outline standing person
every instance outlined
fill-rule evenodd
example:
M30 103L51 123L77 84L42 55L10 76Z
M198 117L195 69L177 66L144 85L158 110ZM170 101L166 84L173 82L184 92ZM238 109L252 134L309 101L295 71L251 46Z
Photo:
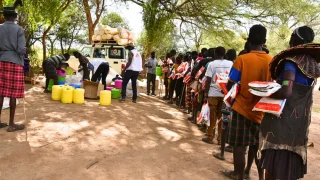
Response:
M89 80L89 71L88 66L89 60L87 58L77 51L76 51L72 53L75 55L74 56L79 59L80 64L83 70L83 76L82 80L86 80L85 79Z
M221 91L221 89L216 83L217 75L221 75L227 73L225 72L229 72L233 64L231 61L224 59L226 51L224 47L217 47L215 51L215 55L216 57L214 61L210 62L207 68L205 75L207 79L206 82L206 87L204 92L204 96L207 100L209 104L210 110L210 125L207 129L206 138L201 139L207 143L212 144L215 137L215 129L217 120L220 120L222 115L221 113L223 104L223 99L224 95ZM219 146L221 143L221 136L222 124L223 123L219 122L217 127L218 131L217 141Z
M262 152L262 156L260 162L261 167L266 170L266 180L277 180L275 179L286 180L288 179L293 180L303 178L307 171L307 150L309 126L311 122L314 83L320 76L319 60L320 48L319 44L310 44L314 39L315 35L313 31L310 27L304 26L294 30L291 36L290 43L290 49L282 52L273 59L270 70L273 79L277 80L278 83L282 85L281 89L272 95L271 98L278 99L286 99L286 103L280 117L266 113L261 123L260 146ZM270 134L272 131L272 137Z
M146 67L148 68L147 73L147 94L150 95L150 83L152 83L152 91L151 95L153 96L157 96L155 95L156 73L156 68L158 64L156 57L156 56L155 52L152 52L151 55L151 57L146 61L145 66Z
M125 101L126 97L126 91L129 80L131 80L132 84L133 95L132 102L135 103L137 102L137 80L140 72L143 70L142 65L142 58L140 54L135 48L133 43L129 43L126 47L127 50L129 50L128 57L128 62L122 72L123 79L122 90L122 99L121 97L120 101Z
M191 72L194 66L194 62L197 58L198 57L198 53L197 51L193 51L192 53L191 51L191 56L189 61L187 62L189 63L187 73L186 71L186 75L184 79L184 83L186 83L186 104L187 111L184 112L188 114L192 112L192 88L190 86L191 76Z
M221 139L222 137L221 144L221 152L219 153L214 153L213 156L221 160L224 160L224 151L231 152L232 154L233 150L233 147L229 146L227 146L225 147L227 134L228 132L230 118L228 117L231 117L232 109L227 107L224 107L222 111L223 118L222 121L223 125L222 126L222 132ZM232 61L233 63L236 58L237 57L236 50L232 49L229 49L226 54L226 59Z
M238 56L249 53L250 51L250 45L248 41L245 43L244 49L243 50L239 52Z
M239 92L236 96L234 104L232 105L233 113L230 124L227 143L234 148L233 152L234 166L234 171L226 171L222 173L231 178L240 180L247 179L250 175L250 171L254 160L256 160L256 164L258 164L257 155L259 140L259 127L264 114L263 112L252 111L253 107L258 103L261 98L250 93L249 91L249 83L255 81L271 81L271 77L269 71L269 65L272 59L273 58L261 49L266 42L266 36L267 32L266 28L261 25L255 25L250 28L248 40L251 52L240 56L235 60L229 75L229 81L227 85L227 89L230 90L234 83L240 83L240 88ZM263 179L263 170L258 166L259 180ZM247 166L245 169L246 163L245 157L247 146L249 146L248 158L247 162Z
M226 54L226 59L232 61L233 63L236 58L237 57L236 50L232 49L229 49Z
M45 73L46 79L46 84L44 92L49 93L51 93L48 91L48 87L50 79L53 79L54 81L54 85L58 85L58 80L57 69L60 69L63 64L64 64L69 60L70 56L67 52L66 54L62 55L59 55L53 56L45 60L42 65L44 73Z
M173 99L174 92L176 95L175 100L177 101L181 93L181 86L183 86L179 83L176 82L178 82L177 79L178 70L177 70L181 63L182 63L182 58L183 60L182 54L179 54L179 55L176 59L175 56L174 57L173 55L171 60L175 58L173 67L172 67L170 72L169 79L171 80L169 88L169 104L173 104L174 98ZM174 52L171 53L175 53L175 50Z
M205 58L208 57L208 52L207 54L208 50L207 48L202 48L200 53L197 59L196 60L196 61L200 61Z
M16 98L24 98L24 56L26 53L26 43L25 36L23 28L14 23L17 18L17 13L14 7L4 7L3 14L6 21L0 25L0 67L1 71L0 72L0 119L1 121L1 113L5 96L10 98L10 117L8 132L12 132L25 129L25 125L19 125L14 123L14 119L16 107ZM0 121L0 128L8 126L7 124Z
M168 75L169 71L169 67L173 65L173 64L170 58L170 53L167 53L166 56L166 58L163 63L162 68L164 82L165 88L165 96L162 98L165 100L169 100L169 80Z
M182 108L183 110L185 107L185 102L186 88L186 84L184 82L184 78L189 68L189 52L183 56L183 61L180 65L177 70L178 71L177 84L180 84L182 88L181 88L179 97L176 103L177 106ZM177 91L179 91L178 89Z
M227 134L228 133L230 118L231 120L232 109L228 107L224 104L222 111L222 125L221 144L221 149L220 153L213 153L213 156L221 160L224 160L224 151L231 152L232 154L233 150L233 147L229 146L225 147ZM233 49L231 49L227 51L226 55L226 59L230 61L234 62L237 56L236 51Z

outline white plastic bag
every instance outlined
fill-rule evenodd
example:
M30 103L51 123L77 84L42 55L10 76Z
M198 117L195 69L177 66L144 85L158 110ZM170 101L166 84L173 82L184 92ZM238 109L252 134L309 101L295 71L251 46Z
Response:
M281 114L285 105L286 101L286 99L282 100L275 99L269 98L261 98L261 100L254 106L253 111L259 111L268 113L273 114L279 117Z
M231 107L232 105L232 103L238 93L239 89L239 84L235 83L230 90L224 97L224 103L225 103L227 107Z
M197 123L200 124L207 124L205 125L210 126L210 110L209 105L208 103L204 103L201 110L200 114L197 119Z
M10 104L9 106L10 102L10 98L6 97L4 97L3 105L2 109L5 109L10 108ZM16 105L20 104L18 103L18 99L16 99Z

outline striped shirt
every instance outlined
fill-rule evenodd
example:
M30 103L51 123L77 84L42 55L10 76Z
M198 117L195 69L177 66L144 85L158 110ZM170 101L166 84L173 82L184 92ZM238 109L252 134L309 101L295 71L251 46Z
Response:
M62 55L55 55L57 56L53 56L47 59L46 61L51 63L55 65L56 68L57 66L57 68L62 64L66 62L66 60L64 56Z

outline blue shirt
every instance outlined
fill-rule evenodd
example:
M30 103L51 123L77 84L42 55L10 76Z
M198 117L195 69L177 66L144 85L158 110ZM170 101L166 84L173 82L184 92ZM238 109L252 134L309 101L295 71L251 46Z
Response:
M286 71L290 71L295 73L295 79L294 81L295 83L307 86L309 86L313 83L314 79L310 78L309 78L304 74L302 72L298 67L296 63L292 62L293 61L286 60L284 65L284 69L281 73L279 77L281 79L283 79L285 70Z

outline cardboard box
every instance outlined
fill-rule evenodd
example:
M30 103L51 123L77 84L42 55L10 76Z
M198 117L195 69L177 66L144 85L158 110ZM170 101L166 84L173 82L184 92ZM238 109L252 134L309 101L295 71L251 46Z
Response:
M90 99L98 99L98 92L97 94L98 90L99 84L98 82L84 81L83 82L83 89L85 90L85 94L84 97Z

